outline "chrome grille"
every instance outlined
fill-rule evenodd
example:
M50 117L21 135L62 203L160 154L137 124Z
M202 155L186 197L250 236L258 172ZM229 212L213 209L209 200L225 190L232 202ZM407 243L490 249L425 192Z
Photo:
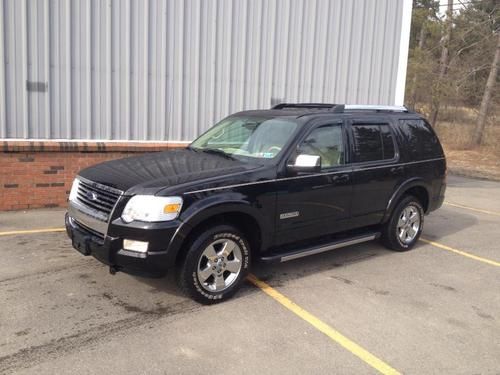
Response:
M121 194L118 190L86 180L80 178L79 183L77 196L77 200L79 203L92 209L103 213L107 216L110 215L117 201Z
M70 219L73 225L93 236L100 240L102 243L104 240L104 234L101 233L95 230L76 220L70 217Z

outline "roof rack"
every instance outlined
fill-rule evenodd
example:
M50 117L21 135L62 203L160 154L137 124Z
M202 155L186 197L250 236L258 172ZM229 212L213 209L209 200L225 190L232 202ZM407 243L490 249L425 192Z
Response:
M292 109L296 108L297 109L324 109L331 110L339 105L336 104L322 103L280 103L272 107L272 109L278 109L276 110L284 109L288 109L288 108Z
M352 105L340 104L318 103L281 103L272 107L272 109L277 109L277 110L290 108L291 109L316 109L320 110L322 109L337 113L342 113L347 111L356 110L365 111L388 112L410 112L405 106L377 105Z
M344 105L344 111L351 110L356 110L375 111L379 111L400 112L408 112L408 108L404 106L381 105L380 105Z

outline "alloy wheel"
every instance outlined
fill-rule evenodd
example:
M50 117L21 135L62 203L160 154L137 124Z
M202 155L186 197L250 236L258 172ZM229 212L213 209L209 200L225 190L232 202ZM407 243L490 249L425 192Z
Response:
M202 253L198 263L197 272L198 279L202 287L206 290L212 292L220 292L230 287L237 279L241 271L243 260L242 251L239 245L234 241L230 239L219 239L214 241L206 247Z
M420 229L421 221L419 209L413 205L409 205L404 208L400 215L397 226L397 233L399 238L402 243L407 244L411 243L417 235Z

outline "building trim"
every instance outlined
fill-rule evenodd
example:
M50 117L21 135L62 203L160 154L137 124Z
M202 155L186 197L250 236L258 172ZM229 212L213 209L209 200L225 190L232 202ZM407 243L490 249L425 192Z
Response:
M395 105L403 105L404 103L406 79L408 59L410 35L412 10L412 0L402 0L403 2L402 19L399 48L399 55L394 102Z
M78 142L97 143L154 143L175 144L189 144L193 141L175 141L177 140L169 141L143 140L115 140L83 139L55 139L33 138L0 138L0 142L42 142L46 143L53 142L61 142L65 143L69 142L73 143Z
M30 153L37 152L98 152L102 153L111 152L139 152L160 151L171 148L182 148L187 146L190 142L178 141L116 141L74 140L48 140L44 139L36 140L22 140L0 139L0 152L10 153L13 152L26 152Z

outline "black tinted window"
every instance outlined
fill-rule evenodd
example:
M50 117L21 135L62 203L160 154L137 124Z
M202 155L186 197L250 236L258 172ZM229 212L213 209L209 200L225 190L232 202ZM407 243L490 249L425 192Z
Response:
M382 160L392 159L395 154L395 148L393 138L388 124L353 124L354 146L354 162L362 162Z
M380 125L383 148L383 159L390 159L394 158L395 154L395 148L393 138L390 130L388 125Z
M429 124L422 120L414 119L416 120L400 120L400 128L406 141L406 151L412 160L419 160L442 156L443 152L438 139Z

